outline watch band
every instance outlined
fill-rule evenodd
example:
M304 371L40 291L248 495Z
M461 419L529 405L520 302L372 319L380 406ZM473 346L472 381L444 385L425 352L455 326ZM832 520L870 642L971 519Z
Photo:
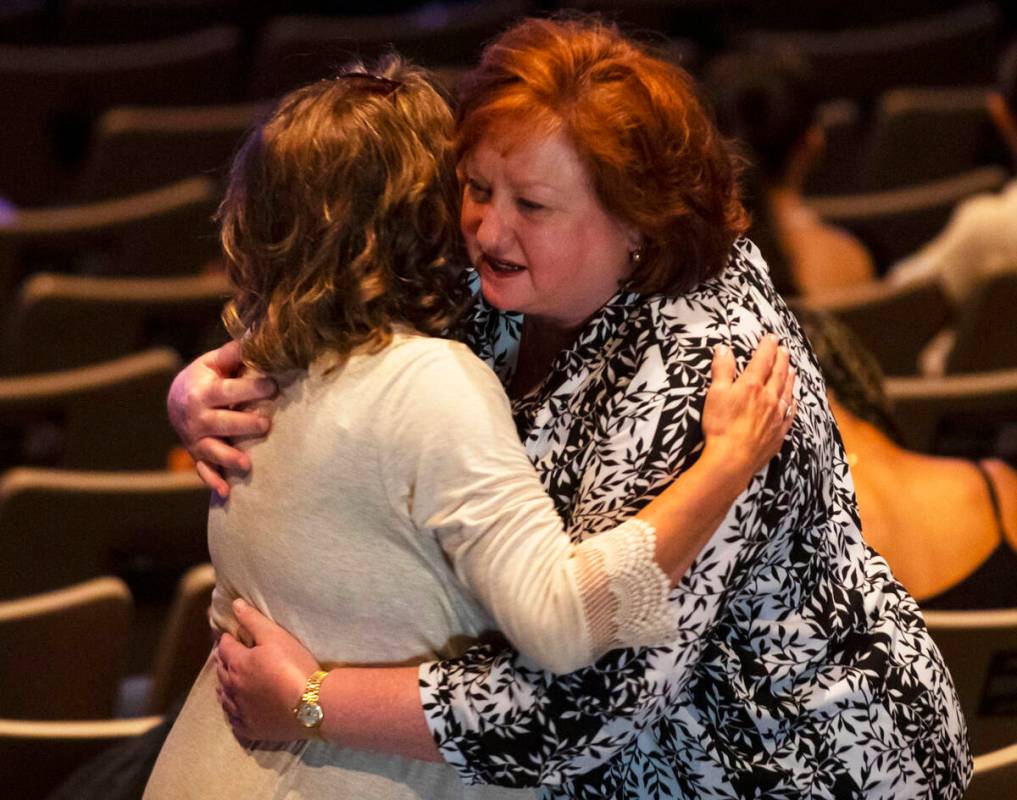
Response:
M305 686L305 690L301 698L302 702L317 704L319 700L321 684L329 672L318 669L307 680Z
M325 741L321 731L321 725L324 718L324 712L319 702L321 684L329 672L318 669L306 681L304 691L299 701L293 711L298 723L306 729L310 731L318 738Z

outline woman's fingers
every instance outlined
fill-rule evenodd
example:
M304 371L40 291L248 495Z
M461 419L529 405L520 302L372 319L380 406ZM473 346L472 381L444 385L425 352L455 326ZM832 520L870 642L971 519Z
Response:
M239 344L232 342L215 351L203 355L184 368L174 379L167 398L167 409L171 423L196 460L216 461L196 452L196 444L205 437L214 437L264 434L267 430L267 421L253 413L232 411L231 407L270 397L274 394L277 388L273 381L257 373L240 374L242 367Z
M198 361L214 373L220 380L207 381L202 392L204 401L214 407L224 407L268 398L274 394L277 388L275 382L260 373L252 371L244 372L242 349L239 342L231 341L221 347L200 357Z
M224 408L207 408L202 419L202 427L207 437L232 437L265 435L271 426L271 418L252 410L235 410Z
M216 666L216 673L219 684L220 691L233 691L232 678L227 669L220 662Z
M278 626L254 607L249 604L241 598L236 598L232 605L234 614L243 633L241 638L251 647L263 642L277 632L282 632Z
M231 670L232 666L247 648L232 635L226 632L221 635L217 648L217 660L228 673Z
M273 396L277 390L277 385L273 380L256 373L250 373L240 377L232 378L220 378L208 382L203 395L204 402L213 407L227 407L267 399Z
M250 455L221 439L210 437L204 437L195 443L191 448L191 452L196 461L203 461L217 468L224 468L244 472L248 472L251 466Z
M752 358L743 373L742 378L748 382L755 382L762 386L766 384L772 372L778 351L778 341L776 336L772 334L766 334L761 340Z
M780 393L781 398L787 403L791 404L793 400L797 376L795 370L789 367L785 379L783 387Z
M771 392L773 397L782 398L790 367L790 354L786 347L780 346L777 350L770 375L765 384L767 389Z
M216 349L201 355L198 360L207 364L221 375L232 375L237 373L243 366L242 346L238 340L232 340Z
M229 484L215 467L207 462L200 460L195 462L195 469L199 477L205 485L221 497L226 498L229 493Z
M241 719L242 715L232 695L220 686L217 690L217 698L222 709L231 718Z
M735 379L737 368L733 352L727 344L718 344L714 349L711 367L711 388L717 388L729 386Z

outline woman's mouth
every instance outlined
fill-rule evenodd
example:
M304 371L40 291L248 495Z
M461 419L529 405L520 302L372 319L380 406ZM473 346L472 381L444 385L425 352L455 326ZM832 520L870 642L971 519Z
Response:
M524 267L515 263L494 258L486 254L482 254L482 259L491 270L500 274L507 274L520 272L524 271Z

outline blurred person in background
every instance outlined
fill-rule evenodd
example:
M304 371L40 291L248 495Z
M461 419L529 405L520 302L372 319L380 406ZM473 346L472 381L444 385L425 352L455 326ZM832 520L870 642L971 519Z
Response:
M930 242L913 255L899 262L890 269L886 279L899 286L934 279L939 281L948 297L958 305L962 305L982 281L1001 271L1017 271L1017 179L1011 181L998 193L981 194L963 201L955 210L947 226ZM1001 140L1005 144L1017 167L1017 40L1014 40L1001 58L996 87L987 94L988 113Z
M1006 184L999 193L987 193L968 198L955 209L946 227L931 241L914 254L892 266L885 278L893 285L903 286L933 280L939 283L947 297L958 307L963 306L982 283L1000 272L1017 271L1017 178ZM987 94L987 109L996 131L1017 166L1017 40L1014 40L1001 58L996 87ZM920 370L927 375L942 375L955 338L954 330L948 327L931 340L919 357Z
M707 94L712 101L720 129L739 142L749 163L748 182L751 207L755 220L751 234L769 259L776 286L785 296L822 294L872 281L875 273L871 256L860 241L844 229L826 223L804 203L803 190L808 174L826 146L823 131L816 117L817 103L812 86L813 76L803 61L791 52L774 54L735 52L719 55L708 66L704 81Z
M924 608L942 609L1017 608L1017 472L998 458L975 461L916 453L901 446L878 364L847 328L827 313L802 309L798 313L826 380L832 410L842 436L858 500L864 538L889 564L894 574Z

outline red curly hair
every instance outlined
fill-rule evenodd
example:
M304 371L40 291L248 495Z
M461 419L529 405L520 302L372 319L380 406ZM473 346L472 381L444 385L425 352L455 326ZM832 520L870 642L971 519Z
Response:
M738 194L738 170L734 157L698 98L691 78L682 68L654 55L620 34L617 28L593 18L525 19L486 47L478 67L461 80L458 112L457 157L461 160L494 125L500 135L513 126L525 134L564 131L587 169L601 203L610 214L643 233L642 258L632 274L631 288L639 292L678 294L719 273L725 266L732 243L747 230L749 219Z

